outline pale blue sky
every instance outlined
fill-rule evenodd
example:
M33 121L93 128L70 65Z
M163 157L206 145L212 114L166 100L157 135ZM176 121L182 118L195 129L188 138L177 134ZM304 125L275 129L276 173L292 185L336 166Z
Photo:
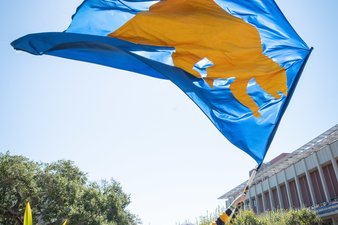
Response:
M51 31L62 31L67 28L72 14L81 1L22 0L0 1L0 25L2 30L0 37L1 60L0 73L0 152L10 150L12 154L21 154L34 160L48 162L60 159L71 159L94 180L114 178L120 182L126 192L131 194L132 203L129 209L141 217L145 225L173 225L177 222L197 217L223 203L216 198L248 178L248 171L255 166L255 161L227 141L196 106L179 89L169 82L91 64L47 56L33 56L23 52L16 52L10 47L10 42L24 34ZM308 45L315 47L313 51L266 158L266 162L283 152L291 152L331 127L338 123L338 57L338 4L337 0L277 0L278 4L295 29Z

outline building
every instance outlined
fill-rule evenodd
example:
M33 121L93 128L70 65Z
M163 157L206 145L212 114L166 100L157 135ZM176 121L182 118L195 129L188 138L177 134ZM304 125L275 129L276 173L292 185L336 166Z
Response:
M292 153L284 153L278 156L269 162L262 165L255 178L253 184L250 188L244 206L245 209L251 208L257 213L279 209L297 209L306 207L315 210L323 220L323 225L338 225L338 133L338 124ZM231 190L218 199L225 199L227 207L234 198L238 196L248 182L246 181Z

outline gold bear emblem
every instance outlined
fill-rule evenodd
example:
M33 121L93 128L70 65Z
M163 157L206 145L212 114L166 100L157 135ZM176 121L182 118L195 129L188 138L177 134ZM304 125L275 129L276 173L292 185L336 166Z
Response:
M199 78L202 77L197 70L193 69L195 64L206 58L212 62L212 66L206 68L207 75L203 78L213 89L214 79L220 79L235 78L234 82L230 84L230 89L233 95L240 103L249 108L256 117L260 116L256 102L247 94L247 87L249 82L253 77L260 87L276 99L281 98L280 92L286 96L288 91L286 73L284 69L277 63L262 53L263 51L260 37L256 28L239 18L234 17L225 11L212 0L163 0L153 5L148 11L138 13L131 19L121 27L109 35L110 36L136 43L149 45L174 47L175 51L172 56L174 65L182 69Z

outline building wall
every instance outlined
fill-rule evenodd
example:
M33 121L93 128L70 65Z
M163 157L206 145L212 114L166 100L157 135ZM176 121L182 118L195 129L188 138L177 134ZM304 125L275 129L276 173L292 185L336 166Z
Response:
M295 208L310 207L316 209L322 209L323 213L319 211L319 215L325 218L329 217L336 221L338 217L338 145L338 141L326 145L319 150L304 158L270 177L251 186L246 201L246 207L252 208L255 212L260 213L271 210L282 208L286 209ZM326 211L325 206L330 206Z
M279 209L301 208L306 207L317 211L319 215L324 221L321 225L338 225L338 124L295 151L291 153L284 153L267 163L264 163L258 172L252 186L250 188L244 206L245 209L251 208L255 213ZM246 181L224 194L218 199L228 199L227 206L243 191Z

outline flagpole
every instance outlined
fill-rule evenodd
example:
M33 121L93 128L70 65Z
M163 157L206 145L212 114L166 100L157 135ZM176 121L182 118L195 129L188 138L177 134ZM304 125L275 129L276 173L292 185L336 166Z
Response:
M211 223L211 225L225 225L226 222L229 221L229 224L232 225L236 217L239 212L239 210L243 207L244 203L245 202L241 202L239 203L235 203L235 204L230 206L227 210L220 215L215 222ZM249 189L253 182L258 170L260 167L260 165L257 165L252 172L248 181L247 184L242 192L242 194L246 195L248 193ZM225 214L227 218L228 216L227 221L224 221L224 214Z
M246 195L248 193L249 189L253 182L258 170L260 167L260 165L257 165L254 170L253 170L251 175L248 181L246 186L243 191L243 195L244 194ZM231 225L234 221L239 212L239 210L243 207L244 203L245 202L240 202L239 204L234 206L235 209L233 211L230 217L229 224Z

